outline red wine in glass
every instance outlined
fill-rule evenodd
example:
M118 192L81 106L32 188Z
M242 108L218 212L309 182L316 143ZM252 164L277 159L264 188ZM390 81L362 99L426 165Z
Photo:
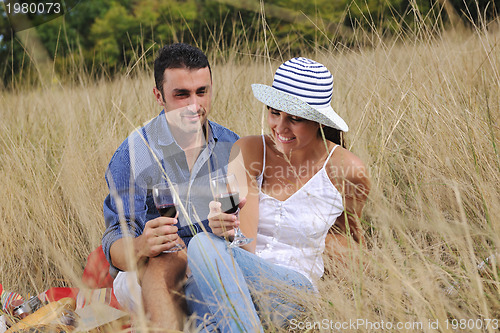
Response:
M176 206L177 200L176 198L179 194L177 185L172 183L170 186L166 183L161 183L153 186L152 193L153 199L156 207L161 216L165 217L174 218L177 214ZM179 251L185 247L181 244L177 243L176 245L169 250L163 251L163 253L171 253Z
M159 212L161 216L166 217L174 218L175 217L177 212L174 204L165 204L167 205L162 205L157 207L157 209Z
M238 211L239 197L239 193L220 193L222 194L217 194L215 198L216 200L217 201L221 203L221 210L226 213L229 214L233 214L237 212Z
M239 212L239 189L237 180L234 174L228 173L228 174L215 177L211 179L214 196L215 200L221 203L221 211L222 211L228 214L233 214L237 215ZM235 247L247 244L253 240L252 238L247 238L241 231L238 226L235 230L234 240L229 245L229 247Z

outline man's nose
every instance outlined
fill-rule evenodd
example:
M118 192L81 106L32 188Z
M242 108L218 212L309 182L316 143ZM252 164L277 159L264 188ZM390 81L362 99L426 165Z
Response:
M189 103L190 104L186 107L192 112L199 112L197 111L201 108L202 102L201 104L201 100L198 96L194 95L195 96L191 96L188 101Z

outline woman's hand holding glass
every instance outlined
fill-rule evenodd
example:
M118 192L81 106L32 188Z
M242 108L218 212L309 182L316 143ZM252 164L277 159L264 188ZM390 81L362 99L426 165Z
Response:
M234 174L228 172L227 174L218 176L211 179L213 193L216 201L220 203L219 209L226 214L234 215L236 216L228 221L233 222L238 224L235 228L235 230L232 241L229 245L231 247L243 246L251 242L253 239L246 237L241 231L239 227L238 217L238 214L240 210L239 187L238 182ZM222 229L226 226L227 223L222 223ZM227 221L227 217L221 221Z
M209 205L210 209L210 212L208 216L209 225L213 233L217 236L226 238L232 241L234 238L236 230L239 226L240 222L237 214L230 214L222 212L221 207L221 203L216 201L211 201ZM246 203L246 198L241 198L238 205L240 210Z

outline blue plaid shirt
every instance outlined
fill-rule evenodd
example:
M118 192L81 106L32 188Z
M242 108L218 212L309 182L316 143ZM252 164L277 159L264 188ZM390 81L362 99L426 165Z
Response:
M226 171L232 145L238 139L238 135L216 123L209 121L208 139L191 170L189 170L184 151L179 147L171 133L167 123L164 110L158 115L141 128L133 132L118 148L110 161L106 174L106 179L110 193L105 199L103 209L106 227L102 241L103 249L107 259L111 264L110 247L115 241L123 237L120 225L120 217L124 217L130 234L135 238L143 232L146 222L160 216L154 204L151 192L152 186L161 182L166 182L166 177L178 185L181 202L187 213L187 217L178 206L179 213L178 220L179 235L187 245L192 236L202 230L201 223L209 230L207 218L209 211L209 203L213 198L210 188L210 177L217 173Z

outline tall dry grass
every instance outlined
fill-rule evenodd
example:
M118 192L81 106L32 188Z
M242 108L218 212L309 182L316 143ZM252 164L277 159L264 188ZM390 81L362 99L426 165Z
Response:
M370 249L366 255L370 268L364 272L354 265L331 281L324 281L321 288L323 297L314 307L315 319L328 318L340 322L363 318L374 323L386 322L423 323L422 327L413 331L436 331L429 327L429 320L438 321L440 331L451 331L451 321L446 327L446 319L500 318L500 300L498 270L491 270L480 275L476 265L498 250L500 237L500 160L498 143L500 135L499 31L482 31L473 33L462 31L413 40L380 40L374 49L357 52L343 51L341 55L325 58L336 79L336 97L333 103L337 110L342 110L350 122L352 130L349 134L351 146L369 166L374 185L365 212L366 226L369 230ZM480 331L478 324L469 323L464 331ZM442 290L454 286L448 293Z
M498 270L490 270L480 274L476 266L485 258L498 251L500 244L500 127L500 31L491 29L463 30L447 33L386 38L373 34L363 36L371 40L372 47L353 50L334 45L329 50L319 49L313 54L302 54L325 64L332 72L335 80L333 106L349 123L348 145L369 167L373 185L363 220L369 247L363 255L369 268L353 263L320 281L320 297L305 296L308 317L296 325L298 332L316 323L317 331L326 331L324 319L333 324L365 319L373 324L422 322L422 326L409 331L435 332L428 322L438 320L440 332L452 332L451 320L446 328L446 319L500 319L500 299ZM104 172L115 149L133 129L160 112L152 97L153 77L151 71L136 71L133 76L70 85L54 86L24 91L0 93L0 177L2 181L0 207L0 281L6 289L34 294L53 286L65 285L78 286L86 257L99 243L103 231L102 202L107 193ZM282 60L242 55L234 48L226 58L213 60L214 100L211 118L242 135L259 134L263 128L262 105L251 96L250 83L271 83L273 72ZM382 331L373 325L356 327L363 332ZM482 331L473 327L464 331Z

